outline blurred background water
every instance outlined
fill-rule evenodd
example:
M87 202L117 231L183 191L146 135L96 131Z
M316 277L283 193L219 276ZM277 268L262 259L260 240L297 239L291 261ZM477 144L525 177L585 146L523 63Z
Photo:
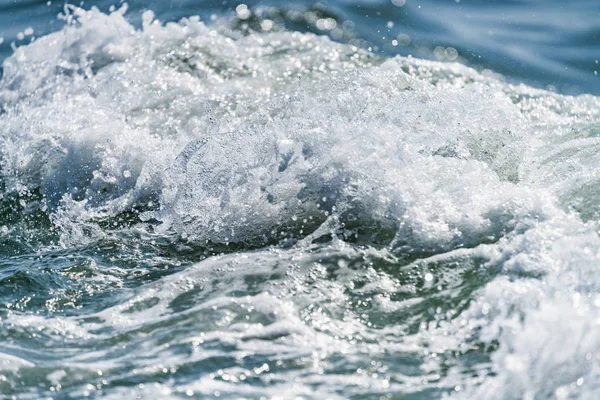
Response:
M567 94L591 93L600 95L600 2L592 0L563 1L559 0L396 0L278 1L184 0L158 1L130 0L128 18L139 26L142 12L151 9L162 22L173 21L193 15L199 15L205 20L225 16L245 16L244 4L264 18L292 29L330 35L336 40L345 42L352 41L375 52L391 55L398 54L444 61L459 61L481 70L488 69L502 74L510 80ZM62 11L65 3L61 1L31 0L0 0L0 34L4 40L0 47L0 61L11 55L13 43L17 46L27 43L34 37L44 35L61 27L63 23L55 17ZM120 5L116 0L69 2L86 8L96 6L106 13L111 6ZM271 28L268 23L262 28Z

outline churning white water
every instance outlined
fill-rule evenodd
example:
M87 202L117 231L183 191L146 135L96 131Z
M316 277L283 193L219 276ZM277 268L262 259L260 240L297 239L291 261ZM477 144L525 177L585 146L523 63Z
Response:
M336 398L595 399L600 387L600 266L599 207L600 99L591 96L569 97L503 82L500 78L461 66L400 57L385 59L323 37L293 32L241 33L221 24L207 26L196 18L163 25L147 11L142 30L133 29L121 9L109 14L70 8L65 28L17 49L5 63L0 89L0 203L0 244L14 249L12 275L4 284L16 290L15 300L2 314L3 337L0 391L24 398L59 397L146 398Z

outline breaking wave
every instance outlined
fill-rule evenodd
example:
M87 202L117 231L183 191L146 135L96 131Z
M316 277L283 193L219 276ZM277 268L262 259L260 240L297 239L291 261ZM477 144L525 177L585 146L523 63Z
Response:
M598 229L600 100L591 96L569 97L503 82L464 66L399 57L386 59L324 37L294 32L244 33L225 24L206 25L195 17L163 25L148 11L139 31L126 20L124 7L110 14L67 7L65 28L15 50L5 64L0 89L0 243L18 266L3 272L1 298L16 294L21 299L2 309L2 335L11 339L3 349L0 390L8 394L34 396L59 391L115 398L125 395L274 397L353 398L400 393L420 397L497 398L594 398L599 383L600 293Z

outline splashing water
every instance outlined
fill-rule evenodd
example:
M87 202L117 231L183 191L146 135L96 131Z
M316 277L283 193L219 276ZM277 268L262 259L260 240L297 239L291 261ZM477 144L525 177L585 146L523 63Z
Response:
M125 8L109 14L67 7L65 28L16 49L5 63L0 89L0 264L0 336L0 393L21 398L63 397L258 398L484 398L489 399L594 398L600 387L600 314L598 208L600 174L595 164L600 148L600 100L592 96L568 97L523 86L512 86L463 66L400 57L386 59L316 35L285 31L247 34L224 25L205 26L197 17L163 25L148 11L138 31L124 18Z

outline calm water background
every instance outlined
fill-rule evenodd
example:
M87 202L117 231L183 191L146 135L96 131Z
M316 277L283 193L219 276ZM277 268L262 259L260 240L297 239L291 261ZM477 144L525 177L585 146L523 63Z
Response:
M340 26L347 20L353 37L368 41L364 46L386 54L412 55L422 58L459 60L479 69L490 69L516 81L569 94L587 93L600 94L599 60L600 56L600 2L593 0L562 1L556 0L398 0L393 3L389 0L346 0L317 2L294 0L285 2L273 1L245 1L249 8L264 7L276 7L279 12L316 10L337 20ZM0 5L0 34L5 38L0 48L0 61L12 53L11 44L21 45L30 41L31 35L19 40L17 35L30 27L34 30L33 36L44 35L59 28L62 24L56 17L63 7L64 2L39 0L1 0ZM161 21L174 21L193 15L201 15L206 21L210 16L235 15L234 9L241 2L192 0L170 1L145 1L129 0L129 19L139 24L141 13L150 8ZM328 29L320 29L313 24L283 20L291 29L330 33ZM105 11L119 2L114 0L83 2L85 9L93 5ZM397 39L401 35L398 46L391 42ZM347 35L337 39L344 41L348 39Z

